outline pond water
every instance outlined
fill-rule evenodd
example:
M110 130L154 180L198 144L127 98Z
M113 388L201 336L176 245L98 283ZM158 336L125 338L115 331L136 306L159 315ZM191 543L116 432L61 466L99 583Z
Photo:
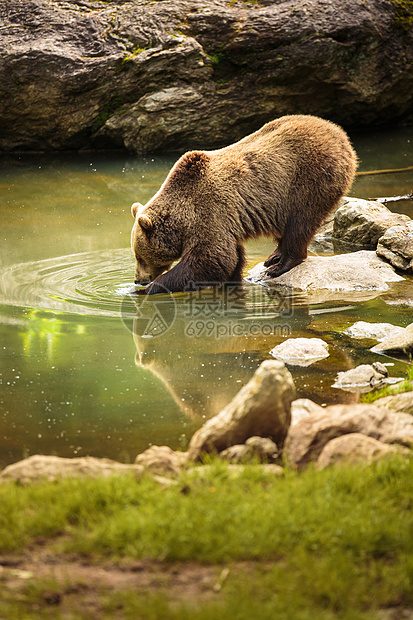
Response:
M134 259L129 248L132 201L146 202L159 187L178 155L136 157L122 153L12 155L0 159L1 242L0 247L0 467L37 452L70 457L90 455L130 462L152 443L184 448L195 429L225 406L275 346L289 336L319 336L329 342L331 356L307 368L290 367L299 397L311 397L318 403L351 402L359 397L331 387L337 372L376 359L364 341L359 343L342 335L342 329L358 320L389 322L403 326L412 322L412 307L398 303L397 285L382 295L373 292L337 294L333 299L312 299L305 295L290 296L270 295L261 287L247 284L242 293L238 290L180 294L137 299L129 294L133 286ZM360 170L406 167L413 164L413 127L352 135L361 163ZM351 195L367 198L408 194L413 188L412 172L358 177ZM273 249L271 240L263 239L247 245L249 267L266 257ZM393 376L405 376L406 365L384 357ZM412 202L396 203L391 209L413 215Z

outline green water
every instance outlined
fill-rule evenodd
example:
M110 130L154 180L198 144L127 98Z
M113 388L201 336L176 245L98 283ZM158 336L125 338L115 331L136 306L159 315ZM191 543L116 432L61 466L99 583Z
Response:
M125 154L102 154L16 155L0 159L0 204L1 208L0 259L0 467L30 454L41 453L68 456L104 456L128 462L152 443L184 448L195 429L225 406L275 346L289 336L323 337L330 345L330 357L307 368L291 367L299 396L310 397L320 403L354 401L358 396L331 388L337 371L376 359L365 344L344 337L339 331L357 320L384 321L405 326L413 320L412 306L398 303L398 290L404 292L410 281L386 293L338 294L334 300L312 300L301 294L291 298L271 297L259 286L246 285L243 296L238 291L168 296L138 300L128 293L133 287L134 260L128 245L132 223L129 206L135 201L146 202L161 184L177 156L135 157ZM352 136L364 169L395 168L413 165L413 128ZM412 172L358 178L351 194L366 198L407 194L413 190ZM249 266L266 257L273 248L270 240L264 239L247 245ZM391 375L404 376L405 364L387 358ZM403 202L391 207L413 217L413 203Z

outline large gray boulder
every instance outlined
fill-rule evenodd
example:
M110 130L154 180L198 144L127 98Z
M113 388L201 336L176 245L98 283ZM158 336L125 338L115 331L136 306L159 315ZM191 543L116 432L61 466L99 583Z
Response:
M411 9L396 2L376 2L372 0L319 0L299 4L294 0L266 0L262 2L169 0L150 2L146 0L81 1L3 0L0 4L0 150L43 150L88 147L124 147L136 152L222 145L239 139L272 118L288 113L311 113L332 119L346 126L384 124L413 118L413 31L408 25Z
M255 436L271 438L279 448L283 446L291 421L291 403L295 395L295 388L291 374L281 362L268 360L262 363L252 378L220 413L206 422L192 437L188 449L188 456L190 460L195 461L199 459L203 453L211 453L220 452L231 446L245 443L248 438Z
M363 200L361 199L354 198L345 200L343 204L336 210L334 218L332 236L342 242L354 244L369 248L376 248L379 238L390 228L397 225L404 224L411 220L408 216L391 212L387 207L377 202Z
M329 356L328 348L328 344L320 338L289 338L273 348L270 352L271 355L280 361L292 365L305 367Z

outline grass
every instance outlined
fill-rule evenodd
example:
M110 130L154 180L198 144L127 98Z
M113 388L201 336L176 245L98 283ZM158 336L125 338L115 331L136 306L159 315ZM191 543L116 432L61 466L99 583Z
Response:
M253 567L231 572L220 597L197 606L173 602L158 593L138 593L129 591L100 593L100 618L118 617L112 608L121 609L121 618L237 618L289 618L296 620L315 618L374 618L379 607L413 607L413 460L396 456L371 466L337 467L318 472L311 469L299 474L288 470L283 478L273 478L253 465L234 480L225 464L214 462L201 477L186 472L173 487L163 488L151 480L116 477L105 480L68 480L22 487L9 484L0 486L0 554L23 550L40 539L54 541L56 557L68 552L93 561L118 558L151 558L168 564L194 562L222 567L245 561L253 562ZM35 580L28 585L22 600L0 589L0 617L33 618L37 615L24 615L21 606L32 614L36 604L45 618L55 595L47 597L44 592L54 592L53 585L44 586Z
M365 394L361 394L361 402L366 403L364 404L372 403L380 398L387 396L394 395L405 392L413 391L413 364L408 367L407 373L407 378L403 381L393 386L386 386Z

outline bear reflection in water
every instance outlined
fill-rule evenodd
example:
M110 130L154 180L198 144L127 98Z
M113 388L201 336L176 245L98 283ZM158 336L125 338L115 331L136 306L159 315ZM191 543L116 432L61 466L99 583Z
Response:
M335 124L313 116L291 115L269 122L257 131L234 144L218 150L188 152L179 159L154 197L145 205L136 202L132 207L132 214L135 219L131 241L136 261L135 282L149 285L137 292L148 294L183 291L191 281L200 289L212 282L240 282L245 261L244 241L261 236L271 236L279 244L265 262L268 276L277 277L302 262L307 256L307 247L318 227L348 191L354 179L357 157L345 132Z
M309 308L300 297L289 297L257 285L248 287L247 294L238 288L217 287L180 294L170 294L136 297L137 312L133 324L133 336L136 347L136 365L152 372L167 388L173 399L184 413L194 419L209 418L221 411L250 379L261 362L270 358L269 350L292 336L308 336ZM332 376L341 370L351 367L351 362L338 346L336 352L330 346L330 357L307 369L290 367L298 392L310 397L315 393L317 402L337 398L337 390L330 390L331 383L325 381L327 369ZM324 394L323 390L329 390L330 396Z

